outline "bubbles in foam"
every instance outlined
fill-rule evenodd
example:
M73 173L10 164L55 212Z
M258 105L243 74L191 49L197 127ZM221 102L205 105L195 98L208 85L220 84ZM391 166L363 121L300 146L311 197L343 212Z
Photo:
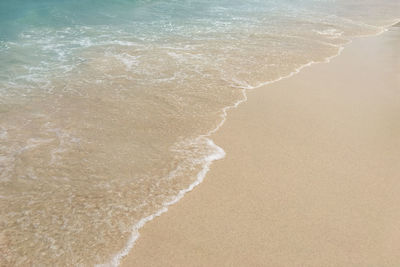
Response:
M212 162L225 156L225 152L211 140L210 136L219 129L225 120L228 111L246 100L246 91L289 77L315 62L329 61L351 37L379 29L350 16L345 16L345 8L337 7L337 15L327 15L319 5L299 6L289 2L220 2L191 4L159 1L150 3L137 3L140 7L127 5L119 11L111 8L106 15L88 12L84 19L90 19L96 14L107 20L112 11L113 22L96 24L86 21L78 23L34 26L23 30L14 40L1 40L0 87L1 92L0 127L0 209L4 224L0 226L0 250L9 249L0 260L0 265L91 265L105 263L116 266L132 247L139 235L139 229L148 221L164 212L203 180ZM64 12L70 17L69 9L59 9Z

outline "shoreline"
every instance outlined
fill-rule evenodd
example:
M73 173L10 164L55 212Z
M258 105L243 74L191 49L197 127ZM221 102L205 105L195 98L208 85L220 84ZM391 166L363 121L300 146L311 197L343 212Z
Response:
M129 255L140 236L139 230L144 227L146 223L150 222L164 213L168 211L169 206L174 205L184 197L186 193L190 192L197 186L202 183L213 162L225 158L225 151L219 146L214 143L209 137L216 133L224 124L227 118L228 114L227 112L232 109L236 109L239 105L246 102L248 97L248 91L273 84L282 80L290 78L300 73L304 69L312 66L316 64L326 63L330 63L331 60L341 55L342 51L355 40L362 38L367 38L381 35L388 31L391 27L395 27L400 24L400 20L396 20L395 22L381 27L381 30L375 34L357 36L350 40L346 44L338 45L339 50L338 50L337 54L327 57L321 61L311 61L299 67L290 73L275 80L265 82L255 86L243 86L243 98L239 100L231 106L228 106L223 109L223 115L221 121L215 129L210 130L207 134L199 136L199 138L206 138L210 145L217 149L219 153L210 155L211 160L206 162L204 167L198 175L199 179L187 188L182 190L178 196L174 200L167 202L163 208L155 213L142 219L134 226L134 230L130 239L126 247L114 257L110 262L112 266L119 266L126 256ZM99 264L98 266L108 265L106 264Z
M396 177L400 177L399 113L400 61L397 50L400 44L389 27L400 29L400 2L392 0L348 1L203 1L171 1L63 2L38 0L33 3L8 2L2 6L6 15L0 18L3 29L0 34L1 67L0 72L0 166L1 198L0 265L185 266L291 266L295 264L325 266L328 249L343 261L363 253L366 263L381 266L378 257L400 266L394 257L399 238L393 222L400 219L396 208L400 198Z
M137 224L135 226L134 232L128 246L113 259L112 264L118 266L122 259L124 265L125 261L124 257L127 255L130 256L134 250L132 248L139 237L140 236L139 231L146 224L167 211L170 205L177 203L186 193L191 191L202 182L210 167L213 161L221 159L225 157L225 153L221 146L215 144L212 139L208 139L211 135L218 134L217 132L224 124L227 118L227 111L233 110L241 104L247 102L248 92L263 86L270 86L279 81L285 80L301 73L303 69L316 65L320 65L316 63L328 63L333 59L341 55L342 51L353 43L353 41L358 39L375 37L381 35L390 30L390 27L395 27L399 23L398 21L388 26L382 27L382 31L372 35L364 36L358 36L343 45L338 45L339 50L337 54L328 57L321 61L316 62L312 61L301 66L289 74L273 81L269 81L253 87L247 86L248 87L243 86L243 98L231 106L224 108L221 123L214 129L199 138L206 138L208 142L218 150L218 154L211 155L209 161L206 162L203 169L198 175L199 178L189 188L182 190L178 196L172 201L166 203L164 208L156 213L143 219Z

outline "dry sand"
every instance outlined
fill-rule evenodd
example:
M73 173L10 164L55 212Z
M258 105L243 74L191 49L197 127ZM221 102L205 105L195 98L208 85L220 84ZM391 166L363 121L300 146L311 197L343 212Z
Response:
M400 266L400 28L392 27L389 32L378 36L357 39L329 64L315 64L293 77L251 92L248 101L235 110L231 110L224 126L211 138L227 152L226 158L214 163L204 182L162 216L145 225L135 246L123 262L123 266L333 266Z

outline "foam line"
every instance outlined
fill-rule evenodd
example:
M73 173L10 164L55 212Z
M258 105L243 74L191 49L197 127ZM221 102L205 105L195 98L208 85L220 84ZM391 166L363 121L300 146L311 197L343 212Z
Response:
M222 109L221 120L218 125L207 133L196 138L195 140L206 140L207 144L213 148L216 152L207 156L207 157L203 159L203 165L201 171L197 174L197 178L188 188L180 190L177 196L172 200L164 202L162 208L153 214L143 218L132 227L132 233L125 247L119 252L113 256L109 263L95 265L100 267L119 266L123 258L128 255L128 254L133 247L135 243L140 236L139 230L148 222L168 211L168 207L176 203L183 198L185 194L191 191L203 181L213 161L224 158L226 154L224 150L213 142L209 137L220 129L226 120L229 109L237 108L243 102L247 101L247 91L262 87L291 77L297 74L305 68L320 63L329 63L334 58L340 55L344 49L344 47L352 42L350 39L346 44L338 45L338 52L334 55L327 57L321 61L311 61L297 68L289 74L270 81L267 81L254 86L240 81L234 81L238 84L233 86L242 89L242 98L235 103ZM365 37L379 35L389 30L388 28L400 22L398 18L395 22L385 26L379 27L380 31L375 34L365 35L356 37Z

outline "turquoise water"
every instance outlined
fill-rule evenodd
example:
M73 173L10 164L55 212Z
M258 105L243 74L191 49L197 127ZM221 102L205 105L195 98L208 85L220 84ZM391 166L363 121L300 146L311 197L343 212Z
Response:
M224 156L223 150L211 141L210 136L224 121L227 110L245 100L245 91L290 75L309 63L322 61L339 53L343 46L356 36L375 34L394 21L400 10L400 3L396 0L330 0L173 1L36 1L0 1L0 266L89 265L108 263L115 266L133 244L139 228L156 213L160 213L202 181L212 161Z
M104 51L118 45L147 46L146 50L150 51L152 46L162 44L187 45L197 42L220 39L228 42L233 41L245 42L248 34L261 34L272 38L271 42L281 42L277 36L297 37L303 35L311 41L313 33L308 31L330 28L344 34L343 39L369 29L368 22L373 26L389 23L397 14L398 4L394 0L376 1L270 1L111 1L2 1L0 8L0 52L0 81L4 89L0 92L2 97L15 96L28 93L21 89L20 83L28 90L51 90L49 80L56 76L63 76L88 60L87 56L82 56L82 52L98 48ZM255 46L264 45L255 40ZM253 48L241 46L237 49ZM289 39L286 45L292 45ZM14 90L16 82L19 88ZM320 35L318 39L325 41Z

